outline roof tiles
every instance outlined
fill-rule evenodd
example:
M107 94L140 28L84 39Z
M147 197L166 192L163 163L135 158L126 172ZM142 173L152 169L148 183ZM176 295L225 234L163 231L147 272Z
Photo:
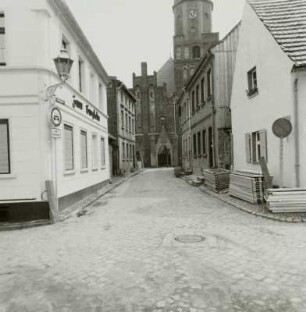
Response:
M295 64L296 67L306 67L306 0L247 0L258 16L273 36L282 49Z

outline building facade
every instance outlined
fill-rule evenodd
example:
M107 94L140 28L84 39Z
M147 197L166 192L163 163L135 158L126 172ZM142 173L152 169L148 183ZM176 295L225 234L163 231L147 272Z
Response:
M180 109L180 126L182 138L182 165L184 170L188 171L192 170L196 174L200 175L203 169L214 168L222 168L229 169L232 163L231 154L231 114L230 105L232 82L234 72L236 51L238 43L240 24L238 24L226 37L213 47L209 49L201 60L193 75L188 81L178 101Z
M49 204L51 200L47 195L46 181L51 181L54 191L51 204L57 209L62 210L100 188L109 181L107 106L106 88L108 81L108 76L85 36L63 0L50 0L34 1L2 0L0 6L0 27L5 29L1 31L0 70L0 206L2 221L24 221L49 218ZM61 49L65 49L74 63L68 80L61 84L53 61ZM53 96L48 96L48 92L53 84L55 92ZM52 116L54 124L50 121Z
M133 167L134 169L136 165L135 140L135 107L136 99L126 86L121 81L114 77L110 77L110 82L107 91L109 122L108 122L110 134L115 138L117 144L113 146L112 159L112 171L114 175L118 175L130 172Z
M213 3L209 0L175 0L173 5L174 21L174 31L175 31L173 39L174 53L174 59L175 81L176 93L179 95L188 79L192 76L196 68L199 63L200 59L208 48L218 41L219 36L218 33L212 33L212 19Z
M304 14L306 10L306 0L264 1L247 1L244 10L234 78L231 103L234 141L234 169L253 171L261 173L260 158L264 157L275 185L281 185L281 153L283 154L283 186L288 187L306 187L306 145L304 137L306 129L306 110L305 106L306 98L306 22ZM292 133L283 140L283 148L281 152L280 147L280 138L276 137L272 130L273 123L280 118L286 118L292 125Z
M141 76L137 76L133 73L133 92L136 97L136 151L137 161L141 161L145 167L176 166L178 162L177 155L177 145L178 141L176 133L175 106L173 100L167 96L167 85L159 86L156 72L152 75L148 75L147 70L147 63L141 63Z

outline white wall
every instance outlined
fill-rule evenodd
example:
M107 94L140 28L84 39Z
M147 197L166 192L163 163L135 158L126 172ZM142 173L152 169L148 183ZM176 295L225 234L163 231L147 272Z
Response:
M231 101L232 115L232 123L234 143L234 169L239 170L252 170L260 172L260 166L255 164L249 164L246 162L245 139L245 134L267 128L268 161L268 168L274 177L274 182L279 184L279 139L275 137L272 131L272 125L275 120L282 117L289 117L293 123L293 84L291 74L293 64L288 57L281 49L267 29L258 18L255 13L247 3L246 5L243 16L236 63ZM284 142L284 152L285 166L284 178L285 186L294 186L294 134L293 132ZM257 69L257 77L259 93L253 97L249 98L246 93L248 87L247 72L255 66Z
M45 92L47 87L59 82L53 60L59 54L63 34L68 39L70 55L74 62L69 80L66 86L57 90L56 96L66 101L66 105L56 104L62 111L63 121L74 125L77 133L81 127L88 131L89 171L85 174L80 172L79 150L76 135L75 164L75 174L68 176L63 173L63 139L57 139L57 176L59 196L63 196L109 179L109 164L108 141L106 78L100 71L95 69L95 62L87 57L88 53L80 43L77 32L65 22L59 19L63 14L56 13L48 0L1 0L0 8L5 14L7 66L0 68L0 118L10 119L10 139L12 174L8 176L0 175L0 200L30 198L41 199L41 194L45 189L45 181L54 178L52 174L50 124L49 119L50 108L49 103L45 101ZM92 170L91 153L91 135L94 131L99 136L105 137L105 154L106 166L96 171ZM73 95L86 105L94 105L101 118L100 122L95 121L85 114L72 108ZM84 60L86 88L82 94L78 90L78 59L80 55ZM89 79L90 73L94 73L95 91L93 103L89 102ZM99 102L99 82L102 86L102 106Z

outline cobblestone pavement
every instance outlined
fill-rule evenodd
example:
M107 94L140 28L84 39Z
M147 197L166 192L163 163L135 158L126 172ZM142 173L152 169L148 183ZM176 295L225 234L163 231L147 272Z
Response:
M258 218L229 206L189 186L183 180L174 178L172 169L147 170L122 185L92 205L87 215L79 218L75 217L55 225L18 231L0 232L0 312L49 312L53 311L94 312L223 312L306 312L306 224L291 224ZM199 242L181 242L174 239L182 235L201 235L206 239Z

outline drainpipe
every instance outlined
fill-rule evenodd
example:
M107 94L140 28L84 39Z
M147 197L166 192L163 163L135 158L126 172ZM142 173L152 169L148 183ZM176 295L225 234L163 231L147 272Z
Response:
M294 81L294 117L295 123L294 127L295 133L295 173L296 183L296 187L300 187L300 155L299 136L299 111L298 92L298 79L297 77Z

